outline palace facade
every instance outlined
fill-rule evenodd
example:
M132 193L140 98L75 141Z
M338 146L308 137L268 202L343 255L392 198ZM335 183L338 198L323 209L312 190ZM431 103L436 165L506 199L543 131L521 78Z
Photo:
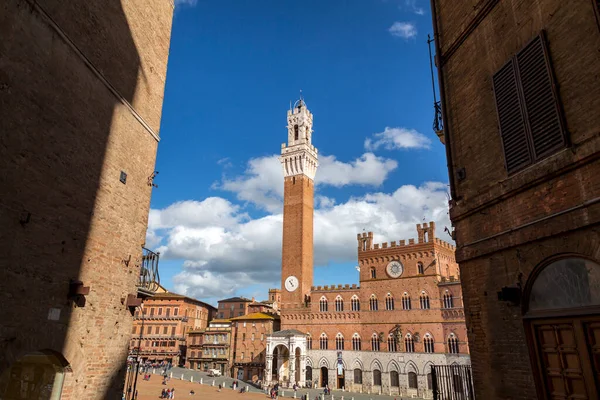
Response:
M311 143L313 117L301 98L288 113L288 144L282 144L281 161L284 173L284 202L281 307L281 331L269 335L267 343L266 384L277 381L284 385L317 386L364 392L427 396L431 394L430 365L470 364L470 360L463 308L459 271L454 255L455 247L435 236L435 222L416 224L417 238L374 244L372 232L357 234L357 247L360 281L358 285L313 286L313 219L314 179L318 165L317 149Z

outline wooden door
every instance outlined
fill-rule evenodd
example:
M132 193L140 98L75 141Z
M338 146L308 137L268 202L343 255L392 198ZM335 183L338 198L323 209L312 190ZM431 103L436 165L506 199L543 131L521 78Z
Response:
M531 321L531 330L537 358L538 382L543 388L544 398L556 400L566 400L583 399L598 400L597 381L599 377L600 353L600 318L585 318L575 317L558 319L536 320Z

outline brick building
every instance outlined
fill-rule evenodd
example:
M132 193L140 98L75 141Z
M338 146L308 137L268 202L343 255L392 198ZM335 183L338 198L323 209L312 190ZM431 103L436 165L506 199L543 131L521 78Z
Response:
M231 369L231 358L232 354L231 350L232 340L232 322L228 319L215 319L210 322L208 327L202 332L195 332L194 335L198 334L202 335L202 339L198 339L201 343L201 353L197 353L193 354L192 358L195 362L193 367L190 363L190 368L194 368L202 370L215 369L219 370L223 376L228 376Z
M162 291L144 301L143 307L135 312L130 345L130 355L141 357L142 361L157 362L168 362L176 366L186 364L188 332L205 329L216 313L216 308L198 300L167 291Z
M238 379L256 382L263 379L265 368L267 335L279 330L280 326L279 316L260 312L256 312L243 316L237 317L232 319L232 361L231 365L233 366L232 376Z
M433 0L432 5L444 131L452 193L450 214L455 231L474 377L477 398L496 399L598 398L600 369L600 238L599 234L600 210L600 78L600 18L597 1L570 1L553 0L456 2Z
M57 1L3 0L0 13L0 188L0 255L0 398L33 398L92 399L121 398L126 368L125 364L132 327L131 305L135 304L147 223L160 124L173 12L173 1L114 0L94 1L81 0Z
M202 357L202 348L204 337L204 333L205 329L199 329L195 330L191 330L187 332L186 341L186 362L185 367L192 369L203 369L200 360Z
M242 297L234 297L218 301L218 311L217 318L222 319L228 319L248 314L248 304L254 303L254 299L249 299Z
M268 336L266 382L279 381L285 384L299 383L361 391L426 396L431 395L430 364L469 364L469 355L458 266L454 257L454 246L435 237L435 222L417 224L417 240L374 244L372 231L357 236L358 261L360 269L360 285L313 286L313 224L314 178L317 166L317 150L311 143L312 115L300 99L288 113L288 144L282 145L281 161L284 172L284 200L281 309L281 330Z

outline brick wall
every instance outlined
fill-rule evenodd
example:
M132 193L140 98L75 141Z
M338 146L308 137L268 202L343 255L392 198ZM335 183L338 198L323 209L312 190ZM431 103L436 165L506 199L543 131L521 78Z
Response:
M0 14L0 130L3 138L0 142L0 187L1 254L0 313L0 376L23 355L46 348L66 359L73 371L66 374L62 399L99 399L120 397L125 373L124 364L132 328L132 316L121 300L135 293L146 229L151 191L147 178L153 173L158 142L154 136L159 130L173 9L169 2L156 2L108 0L101 3L75 0L70 2L10 0L3 2ZM83 307L67 299L70 279L80 280L91 289ZM121 170L127 174L126 185L120 182Z
M450 140L452 163L449 173L455 176L458 168L464 168L465 179L454 182L455 197L450 216L456 229L457 256L460 266L466 316L477 398L491 399L537 399L521 308L498 300L497 293L502 287L516 285L525 286L532 271L552 255L572 253L599 261L598 226L600 211L597 201L600 194L599 160L600 136L600 86L598 82L600 35L593 2L567 2L556 0L458 2L438 1L434 2L438 15L437 22L442 53L438 62L442 72L447 113L446 127ZM570 143L569 147L513 175L508 174L505 167L492 86L492 75L543 29L547 34L550 59L556 80L559 99L563 109Z

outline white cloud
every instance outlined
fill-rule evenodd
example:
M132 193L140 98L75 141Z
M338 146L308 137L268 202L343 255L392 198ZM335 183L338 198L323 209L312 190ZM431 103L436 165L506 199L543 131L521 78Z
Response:
M188 6L192 7L196 5L197 5L197 0L174 0L174 3L176 7L181 6Z
M417 6L417 0L405 0L405 5L407 9L414 13L418 15L423 15L425 14L425 10L421 7Z
M200 202L180 202L161 210L152 210L148 237L155 241L162 235L162 245L159 249L163 259L181 260L184 269L174 277L175 291L202 299L232 296L238 289L257 283L264 283L279 287L280 278L282 223L282 215L278 213L255 219L249 219L236 206L224 199L213 198ZM407 185L401 187L391 194L375 193L352 199L342 204L335 205L331 199L317 197L314 225L315 265L326 265L332 262L353 262L356 258L356 234L364 229L374 231L376 242L411 238L416 237L415 224L424 220L436 220L438 236L449 239L443 232L444 226L450 226L447 213L446 184L431 182L418 187ZM213 216L207 204L215 204L220 211Z
M374 151L383 146L385 149L390 150L406 148L408 149L429 148L432 141L424 135L413 129L410 129L398 127L394 128L386 127L383 132L375 133L372 138L366 138L364 145L366 150Z
M239 200L251 202L270 212L278 212L282 209L283 189L283 174L280 163L276 155L252 159L248 162L248 166L243 175L232 179L224 178L221 183L214 184L213 188L234 192ZM388 176L390 172L397 168L397 161L377 156L371 153L366 153L351 162L344 162L337 160L335 156L319 155L319 166L315 180L317 185L325 185L340 187L349 185L380 186Z
M365 153L354 161L347 163L337 160L335 156L320 156L319 161L319 166L315 180L318 184L339 187L355 184L355 185L380 186L385 180L390 172L397 168L398 163L394 160L376 156L372 153Z
M412 38L417 35L417 30L415 24L410 22L397 22L392 23L394 24L387 30L394 36L399 37L406 39Z

